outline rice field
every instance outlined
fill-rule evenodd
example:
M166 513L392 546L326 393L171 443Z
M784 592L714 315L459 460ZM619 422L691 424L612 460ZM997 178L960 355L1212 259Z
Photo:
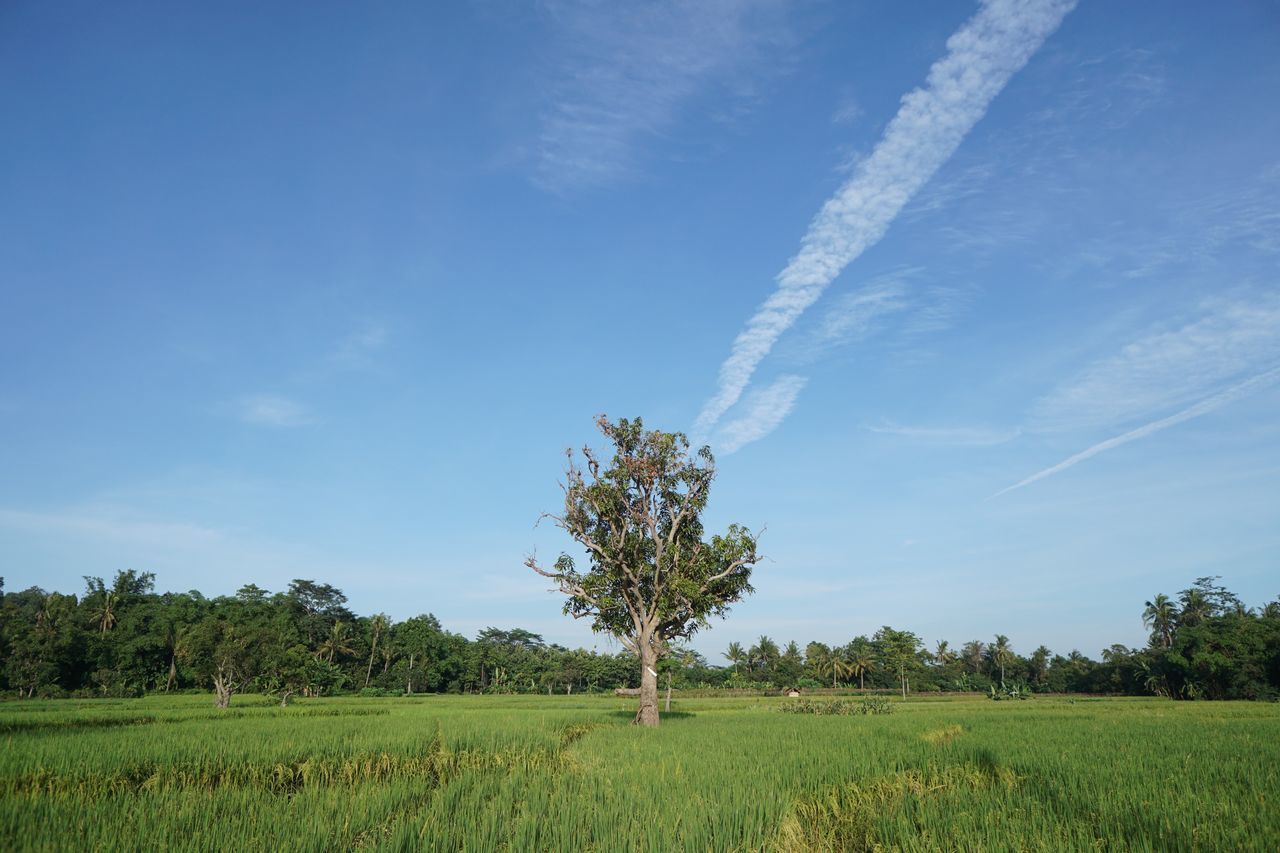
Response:
M204 695L127 700L11 702L0 705L0 848L11 850L102 849L472 850L1066 850L1071 849L1280 850L1280 704L1038 698L1024 703L965 698L896 700L889 715L779 714L784 699L722 698L680 700L655 731L630 727L631 702L612 697L432 696L397 699L340 698L304 701L283 709L249 695L219 714Z

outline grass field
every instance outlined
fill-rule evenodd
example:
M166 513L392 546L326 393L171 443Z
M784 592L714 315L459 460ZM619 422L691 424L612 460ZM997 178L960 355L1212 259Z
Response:
M229 712L217 713L204 695L136 700L17 702L0 705L0 849L394 849L487 850L1112 849L1280 850L1280 704L1041 698L1025 702L993 702L975 697L898 702L888 716L816 716L778 713L779 699L694 699L679 701L657 731L632 728L630 703L611 697L455 697L309 700L282 710L254 697L239 697Z

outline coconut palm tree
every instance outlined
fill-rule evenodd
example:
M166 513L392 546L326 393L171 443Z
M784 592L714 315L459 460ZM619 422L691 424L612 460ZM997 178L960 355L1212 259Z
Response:
M876 668L876 662L866 651L853 653L848 659L849 674L856 675L859 679L859 689L865 693L865 675Z
M94 612L95 620L98 624L102 636L115 625L117 620L115 612L119 599L114 590L103 590L101 603Z
M1213 604L1200 589L1193 588L1183 592L1181 596L1182 609L1178 619L1178 623L1189 627L1197 625L1213 615L1214 608Z
M1173 633L1178 617L1176 605L1167 595L1162 593L1157 595L1151 600L1146 602L1142 617L1144 626L1152 630L1153 646L1156 639L1166 649L1171 646Z
M730 661L735 674L739 665L747 659L747 654L739 642L731 642L723 656Z
M379 613L371 618L371 647L366 674L366 680L363 686L368 687L371 676L372 668L379 638L386 631L389 626L389 619L384 613Z
M840 650L822 650L812 661L817 672L824 677L830 676L832 680L832 688L837 689L839 680L851 674L852 670L851 662L847 660Z
M317 658L323 657L327 662L332 663L336 655L347 654L354 654L354 649L349 646L349 628L343 621L339 620L332 625L329 635L319 646L316 653Z
M956 659L956 655L950 651L948 640L941 640L937 642L933 658L940 667L944 667Z
M780 656L780 650L776 643L769 637L762 635L748 653L748 663L751 670L765 674L771 674L775 664Z
M989 646L988 652L993 663L999 668L1001 684L1003 685L1005 680L1005 666L1012 661L1013 656L1008 637L1004 635L996 635L994 643Z

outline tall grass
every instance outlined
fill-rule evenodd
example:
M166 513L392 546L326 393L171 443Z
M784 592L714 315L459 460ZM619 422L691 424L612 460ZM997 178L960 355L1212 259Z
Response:
M892 716L779 714L780 700L745 698L684 700L656 731L631 728L629 705L611 697L445 697L313 700L282 709L248 700L224 715L212 711L202 696L113 702L0 704L0 846L6 849L173 848L539 850L1060 849L1278 849L1280 839L1280 705L1143 701L990 703L985 701L897 702Z

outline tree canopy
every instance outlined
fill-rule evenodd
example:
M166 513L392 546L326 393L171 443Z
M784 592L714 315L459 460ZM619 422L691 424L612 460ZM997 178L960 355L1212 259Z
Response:
M672 640L690 638L714 616L724 616L732 604L753 591L748 578L758 558L755 536L745 527L731 524L725 533L706 538L701 517L715 476L714 458L706 446L691 457L685 435L645 429L641 419L612 421L600 415L596 425L613 446L612 458L605 464L591 447L582 448L583 466L568 450L563 512L545 514L586 549L590 568L580 572L571 556L562 553L552 568L545 567L532 555L525 564L539 574L554 579L567 599L563 610L577 618L591 618L593 630L614 636L639 657L641 668L641 694L636 723L657 725L656 665Z

